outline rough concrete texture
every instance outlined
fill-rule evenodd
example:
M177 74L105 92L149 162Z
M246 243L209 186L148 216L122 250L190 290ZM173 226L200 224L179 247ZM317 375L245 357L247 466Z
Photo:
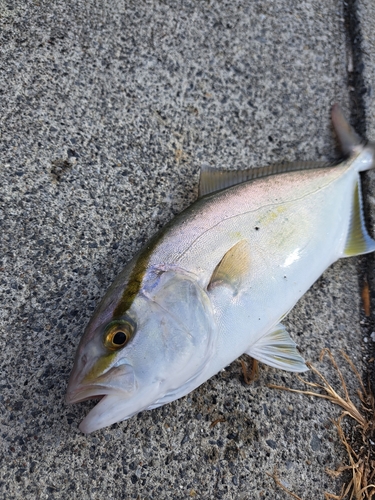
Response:
M357 38L362 48L360 61L361 67L356 68L352 62L350 69L353 71L357 70L362 77L363 83L363 97L366 114L366 124L367 134L374 139L375 135L375 103L374 99L375 63L374 59L375 49L375 35L373 27L373 21L375 17L375 4L370 0L361 0L358 4L358 25L360 28L357 33Z
M66 386L78 340L94 308L117 273L149 236L195 199L200 165L238 168L263 165L278 160L337 158L329 116L330 106L337 101L349 112L348 70L350 66L343 2L338 0L316 1L232 0L202 1L62 0L13 2L0 0L0 99L1 317L1 498L72 499L148 499L211 498L238 499L289 498L267 474L277 469L283 484L304 499L323 498L323 491L338 492L344 478L333 479L324 472L346 462L345 453L330 419L340 414L339 409L324 401L267 388L271 382L302 388L295 376L262 365L258 382L246 387L237 361L183 399L85 437L76 428L94 402L67 407L63 404ZM294 309L285 322L306 357L337 382L329 365L317 363L321 348L330 347L337 358L344 348L361 371L366 367L366 350L362 340L367 325L361 325L360 278L367 260L347 259L331 267ZM374 111L367 131L374 138ZM373 109L373 98L366 96L365 109ZM355 391L355 379L348 374L349 387ZM375 60L373 44L367 66Z
M361 89L358 101L359 106L361 109L361 114L366 117L365 124L366 128L363 134L370 140L375 140L375 103L374 99L375 83L375 34L374 30L375 6L373 2L366 0L361 0L358 4L357 14L358 18L357 26L359 27L355 33L355 39L360 47L358 51L359 57L353 59L359 61L357 66L353 64L351 68L357 81L353 81L353 87ZM375 171L369 171L364 174L366 202L366 210L369 223L374 229L375 225ZM365 261L364 271L367 276L372 292L372 304L374 309L375 299L375 255L369 255ZM370 359L375 359L375 318L373 314L368 320L368 346ZM375 363L373 362L368 365L372 383L373 389L375 391ZM354 90L353 94L358 94Z

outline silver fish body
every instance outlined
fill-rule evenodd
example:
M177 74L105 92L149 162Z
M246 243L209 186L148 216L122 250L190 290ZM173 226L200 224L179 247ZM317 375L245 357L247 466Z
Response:
M78 402L91 397L104 396L80 425L82 432L90 432L128 418L140 411L163 405L188 393L245 352L256 359L275 367L292 371L305 371L307 367L281 322L283 318L326 268L339 258L375 251L375 243L368 235L363 222L359 172L374 167L374 146L364 146L345 121L338 107L333 108L334 125L344 147L350 155L349 159L336 166L309 165L308 169L297 170L296 165L286 166L283 173L255 178L251 171L232 173L205 172L201 182L201 191L211 191L178 216L161 231L135 256L111 286L88 325L79 345L68 388L67 402Z

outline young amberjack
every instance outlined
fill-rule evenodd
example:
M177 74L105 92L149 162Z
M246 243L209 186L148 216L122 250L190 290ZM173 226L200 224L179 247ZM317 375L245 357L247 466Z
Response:
M348 159L334 166L321 162L289 163L238 171L223 171L206 168L201 173L199 199L152 238L124 269L107 292L88 325L79 345L68 387L67 402L74 403L90 398L102 398L79 426L82 431L88 433L130 417L145 409L152 409L186 395L243 353L271 366L300 373L308 368L281 321L299 299L329 266L339 258L375 251L375 242L367 233L364 223L359 173L374 167L375 145L365 145L347 123L339 107L335 105L332 111L333 125Z

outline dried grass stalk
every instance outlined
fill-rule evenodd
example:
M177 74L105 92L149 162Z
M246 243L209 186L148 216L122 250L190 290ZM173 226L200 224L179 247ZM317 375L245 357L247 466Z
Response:
M352 474L351 480L342 489L338 496L330 493L324 493L325 500L369 500L375 497L375 486L374 482L375 472L375 460L371 457L375 422L375 407L374 398L370 389L366 390L358 371L349 357L345 352L341 353L357 379L359 386L357 393L360 399L361 405L360 410L351 399L343 375L329 349L324 349L321 354L320 361L327 355L339 377L344 396L341 396L315 367L307 363L312 372L320 379L322 383L308 382L298 375L297 377L302 383L321 392L317 392L310 390L300 390L271 384L269 387L326 399L334 404L340 406L343 410L338 419L332 421L338 432L339 437L345 448L349 459L349 465L339 467L336 471L325 470L331 477L338 477L345 471L350 470ZM350 417L356 421L362 437L363 444L357 454L353 449L344 433L341 423L344 417ZM300 498L282 486L274 472L273 478L278 486L295 498Z

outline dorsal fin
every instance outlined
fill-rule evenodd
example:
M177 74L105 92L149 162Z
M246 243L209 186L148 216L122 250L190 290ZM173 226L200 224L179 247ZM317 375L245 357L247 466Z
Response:
M297 161L295 162L287 162L274 164L263 167L252 168L241 170L235 170L217 169L206 165L202 165L200 174L199 189L199 197L248 181L277 174L298 171L332 167L337 165L337 162L333 162L321 161L317 162L313 161Z
M200 174L199 191L199 197L248 181L272 175L290 172L331 167L336 166L339 162L331 162L298 161L294 162L288 162L278 163L264 167L259 167L240 170L228 170L216 169L206 165L202 165ZM339 105L334 103L331 114L332 123L344 154L351 155L361 151L365 143L358 135L350 125L346 119Z

